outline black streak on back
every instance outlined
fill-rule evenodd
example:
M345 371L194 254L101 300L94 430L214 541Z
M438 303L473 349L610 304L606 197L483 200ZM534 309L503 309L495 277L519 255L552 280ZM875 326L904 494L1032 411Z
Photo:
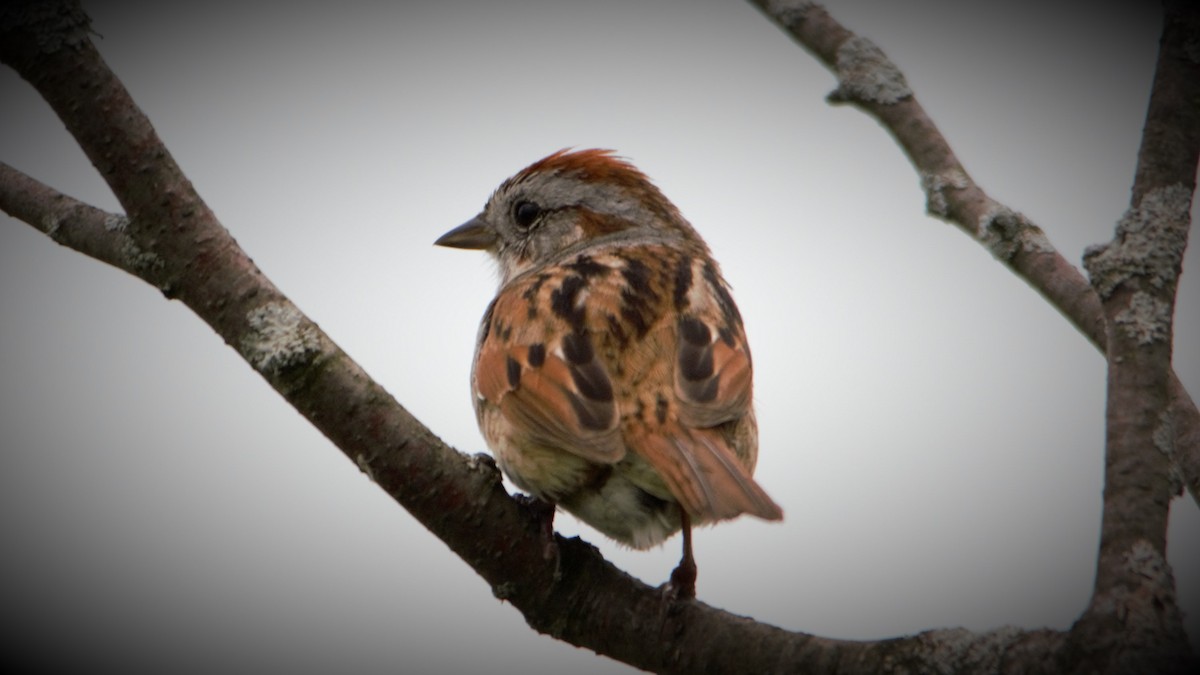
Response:
M687 304L687 297L692 285L692 260L690 256L683 255L679 260L676 267L674 278L673 300L676 310L682 311Z
M730 325L742 326L742 320L740 313L727 289L720 279L715 267L710 263L706 263L703 271L705 279L716 296L719 305L726 323Z
M576 333L580 333L584 330L585 318L584 308L577 306L578 294L588 285L583 277L576 275L570 275L565 278L560 287L551 293L551 309L553 313L566 321Z
M622 318L632 326L638 338L644 337L657 317L656 306L659 299L651 284L651 270L640 259L624 257L625 265L621 272L626 283L621 292L621 305L620 310Z

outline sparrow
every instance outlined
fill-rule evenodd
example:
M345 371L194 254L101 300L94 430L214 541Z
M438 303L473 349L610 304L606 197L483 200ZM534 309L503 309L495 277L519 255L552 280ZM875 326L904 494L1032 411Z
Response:
M752 400L752 362L741 315L705 242L678 210L642 172L609 150L556 151L502 182L477 216L435 240L439 246L488 251L500 265L500 289L485 311L479 330L471 378L472 399L479 427L500 468L516 486L549 505L560 507L614 540L637 549L651 548L682 530L683 554L669 581L677 596L694 597L696 571L690 528L749 514L769 521L782 519L782 510L752 477L757 458L757 429ZM553 542L551 506L545 531Z

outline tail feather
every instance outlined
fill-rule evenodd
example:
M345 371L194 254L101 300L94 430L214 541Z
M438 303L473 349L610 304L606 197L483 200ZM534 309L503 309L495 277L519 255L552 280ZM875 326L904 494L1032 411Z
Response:
M709 522L730 519L742 514L749 514L768 520L782 519L782 510L754 480L714 429L689 429L677 423L637 439L629 439L633 450L646 459L662 478L671 493L697 522Z

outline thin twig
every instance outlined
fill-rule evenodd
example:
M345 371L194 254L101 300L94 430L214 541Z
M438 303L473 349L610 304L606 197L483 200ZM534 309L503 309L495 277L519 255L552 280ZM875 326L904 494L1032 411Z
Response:
M987 248L994 256L1039 293L1103 353L1107 348L1106 320L1099 298L1086 278L1053 247L1043 230L1022 214L990 197L969 175L942 134L910 90L901 71L875 44L843 27L820 4L798 0L750 0L771 19L838 76L838 86L828 98L835 103L850 104L878 120L895 139L917 171L926 193L927 213L952 224ZM1171 372L1170 387L1174 423L1174 460L1192 497L1200 506L1200 412L1179 379Z
M63 194L29 177L0 161L0 203L9 215L31 225L62 245L140 277L146 269L155 266L155 257L142 251L127 233L128 219L122 215L104 211Z

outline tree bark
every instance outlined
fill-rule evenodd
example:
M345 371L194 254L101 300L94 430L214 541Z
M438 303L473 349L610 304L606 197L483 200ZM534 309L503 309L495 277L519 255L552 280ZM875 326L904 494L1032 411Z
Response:
M1101 351L1107 350L1106 319L1098 296L1085 277L1053 247L1040 227L1015 210L994 200L970 177L944 137L908 87L900 70L874 45L843 27L819 4L797 0L751 0L797 42L838 76L839 85L829 97L831 102L852 105L877 120L891 134L916 169L926 190L927 213L954 225L988 249L1002 263L1040 294ZM1173 371L1169 383L1174 421L1174 461L1192 497L1200 506L1200 412Z
M835 98L851 102L883 120L924 175L931 213L958 223L1043 294L1110 355L1132 348L1147 368L1116 379L1140 405L1127 448L1110 449L1110 459L1132 456L1137 478L1131 489L1142 491L1130 536L1115 510L1126 498L1125 484L1110 474L1115 530L1101 550L1101 569L1113 560L1113 576L1097 575L1097 599L1071 632L1006 628L980 633L950 628L880 642L835 640L777 628L694 601L679 601L618 571L584 541L558 537L559 561L546 561L538 517L504 491L491 458L459 454L419 423L265 278L204 203L89 39L89 21L75 1L10 5L0 10L0 59L29 81L53 108L117 196L126 215L109 214L66 197L4 165L0 165L0 208L67 245L136 275L188 306L239 352L260 375L390 495L475 569L498 597L515 605L536 630L644 669L660 672L815 672L870 673L899 670L967 673L1120 671L1148 663L1165 670L1193 666L1174 608L1174 588L1162 557L1166 454L1154 458L1145 439L1174 439L1176 455L1195 452L1199 425L1195 408L1169 371L1169 338L1147 350L1121 317L1133 311L1133 289L1123 286L1114 294L1126 304L1111 309L1046 242L1037 226L987 197L967 176L898 73L879 50L840 27L820 7L807 3L763 3L766 11L828 63L836 64L842 80ZM1160 422L1173 386L1174 434ZM1106 597L1126 603L1106 615ZM1156 289L1156 299L1173 298L1173 287ZM1193 486L1195 463L1180 462ZM1148 195L1162 183L1147 178Z
M1096 579L1091 603L1073 630L1069 653L1094 667L1113 662L1123 671L1164 672L1174 668L1183 673L1189 653L1170 568L1166 562L1166 531L1170 501L1179 489L1171 480L1174 434L1171 405L1173 320L1176 291L1187 241L1200 147L1200 67L1195 50L1200 35L1200 14L1193 3L1168 2L1163 33L1129 208L1118 224L1113 241L1087 250L1084 262L1102 303L1107 323L1108 394L1106 412L1106 455L1104 505Z

